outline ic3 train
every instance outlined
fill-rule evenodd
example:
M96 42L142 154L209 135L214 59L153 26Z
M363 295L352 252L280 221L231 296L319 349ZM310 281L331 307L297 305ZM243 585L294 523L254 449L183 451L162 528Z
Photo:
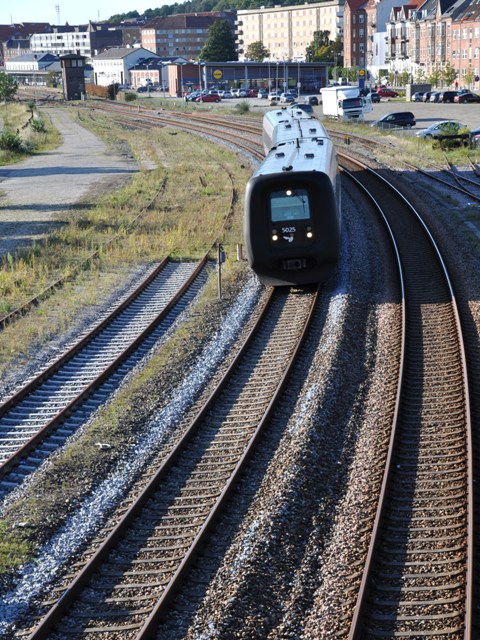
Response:
M269 111L265 116L263 123L263 140L266 158L247 184L245 198L244 237L249 264L263 284L268 286L297 285L306 285L325 281L335 269L339 258L341 221L340 206L340 181L335 149L324 128L318 120L300 108L294 105L285 109Z

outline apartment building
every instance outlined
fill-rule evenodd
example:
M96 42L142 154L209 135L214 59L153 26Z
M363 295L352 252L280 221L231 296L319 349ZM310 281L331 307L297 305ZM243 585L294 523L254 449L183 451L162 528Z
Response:
M49 32L35 33L30 37L30 51L37 53L50 53L57 56L72 54L85 56L88 60L102 51L111 47L117 47L122 45L122 32L105 23L94 23L90 22L86 25L76 26L52 26Z
M249 45L260 40L270 53L270 61L277 61L285 60L296 61L305 60L306 50L313 40L315 31L329 31L332 42L343 33L343 0L327 0L326 2L294 6L274 7L237 11L236 31L239 60L245 60L245 53Z
M141 33L142 46L160 56L181 56L187 59L193 60L198 58L208 36L208 29L218 20L227 20L233 27L235 18L235 11L223 11L217 12L172 15L156 18L142 28Z
M408 73L412 82L420 82L449 65L457 71L456 85L480 89L480 3L476 0L363 0L346 0L344 15L344 64L348 67L363 67L369 70L374 80L378 81L385 72L397 75Z

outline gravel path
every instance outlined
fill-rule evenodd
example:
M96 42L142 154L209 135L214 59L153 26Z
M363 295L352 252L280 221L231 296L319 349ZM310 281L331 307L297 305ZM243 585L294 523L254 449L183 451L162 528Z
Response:
M57 149L36 155L22 162L0 167L0 255L10 252L39 238L66 220L70 211L81 203L87 205L95 202L99 194L117 186L138 169L130 153L112 152L93 134L72 121L66 111L49 109L48 115L63 137L63 144Z

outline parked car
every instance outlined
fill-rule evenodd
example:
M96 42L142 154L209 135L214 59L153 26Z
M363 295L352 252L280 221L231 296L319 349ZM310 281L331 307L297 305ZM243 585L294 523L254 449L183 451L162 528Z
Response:
M441 93L441 92L436 91L438 92L432 92L429 99L429 102L434 103L438 103Z
M268 97L268 93L267 89L263 88L258 89L258 93L257 98L261 99L265 99Z
M416 125L416 122L414 114L410 112L393 112L395 113L386 114L380 118L371 122L370 126L382 129L405 128L410 128Z
M471 140L476 146L480 146L480 128L476 128L476 129L471 130L470 134L471 136Z
M305 96L304 99L304 103L313 106L318 106L319 104L319 98L315 95L311 95L309 96Z
M445 91L440 93L439 99L438 101L442 103L452 103L454 102L454 98L456 97L458 92L456 91Z
M250 88L247 92L247 97L257 97L259 90L260 89L254 88Z
M283 92L280 96L280 97L279 101L282 103L291 103L295 101L296 97L291 94L292 93L287 92Z
M430 100L431 93L432 92L428 91L424 93L422 100L424 102L429 102Z
M416 92L412 95L411 100L411 101L416 102L420 102L422 101L425 94L425 92Z
M294 103L290 105L289 109L299 109L313 116L314 112L312 104L308 103L295 103L294 101Z
M274 90L268 94L268 98L270 101L273 100L279 100L281 95L281 92Z
M194 91L194 92L187 94L184 96L184 100L187 101L194 101L203 94L202 93L201 91Z
M391 89L384 87L380 87L377 91L377 92L381 97L386 98L390 97L394 98L399 96L399 94L395 91Z
M430 138L438 138L439 136L451 134L454 135L463 129L468 128L464 124L451 120L442 120L434 123L425 129L420 130L416 134L417 137Z
M479 103L480 101L480 95L473 93L463 93L455 96L454 101L454 102L459 103Z
M203 102L201 103L208 102L213 102L217 103L221 101L221 99L219 95L211 94L204 94L206 95L197 96L199 97L195 98L195 102Z
M233 95L230 90L220 90L218 93L219 97L223 99L229 99L233 98Z
M371 92L370 96L371 98L371 102L374 103L380 103L381 97L381 95L377 92Z

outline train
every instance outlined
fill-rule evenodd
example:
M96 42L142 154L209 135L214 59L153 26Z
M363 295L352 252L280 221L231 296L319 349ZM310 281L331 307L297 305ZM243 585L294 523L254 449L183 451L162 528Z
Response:
M341 227L341 196L340 177L335 148L325 129L318 119L298 106L294 105L286 108L270 111L265 114L263 122L263 141L266 157L247 184L245 194L244 235L247 258L250 266L262 283L267 286L302 286L325 282L337 268L340 251Z

